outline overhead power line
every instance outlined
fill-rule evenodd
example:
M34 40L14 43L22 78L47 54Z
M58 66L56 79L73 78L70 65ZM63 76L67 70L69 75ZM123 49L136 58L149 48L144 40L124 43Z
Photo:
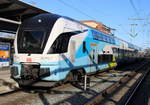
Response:
M95 18L89 15L77 8L72 5L71 5L67 3L62 0L58 0L59 2L72 9L80 13L81 14L86 16L92 19L97 20Z
M140 31L136 32L135 31L135 26L137 26L137 24L130 24L131 28L130 31L127 31L121 24L119 25L126 34L128 34L133 38L134 38L138 35Z
M129 0L130 3L133 9L137 15L138 16L139 16L139 12L135 6L133 0Z
M106 14L98 9L94 7L95 8L88 8L91 7L92 4L89 4L87 1L85 6L85 2L84 0L79 1L82 2L84 5L82 6L86 7L94 12L98 13L98 15L103 16L108 16L108 14Z

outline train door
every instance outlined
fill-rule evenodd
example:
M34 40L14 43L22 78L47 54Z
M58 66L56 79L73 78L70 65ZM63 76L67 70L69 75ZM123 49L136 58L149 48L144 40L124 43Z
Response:
M91 43L90 45L91 47L90 60L91 65L90 70L92 72L96 71L97 69L98 71L97 63L98 65L98 47L96 43Z
M69 52L70 60L72 63L75 62L75 50L76 48L75 43L76 45L75 41L71 41L70 43L70 47Z

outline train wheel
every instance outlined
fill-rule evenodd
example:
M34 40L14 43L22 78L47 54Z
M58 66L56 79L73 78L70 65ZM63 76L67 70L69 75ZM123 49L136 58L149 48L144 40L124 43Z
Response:
M69 73L64 81L64 83L73 81L73 74L74 73L70 72Z
M74 78L74 83L77 84L83 82L83 77L85 73L82 69L78 70L74 73L73 77L74 76L73 80Z
M84 74L84 73L82 69L78 71L78 76L77 80L78 82L82 82L83 80L82 81Z
M84 77L84 72L81 68L80 70L75 70L70 72L67 76L65 80L65 82L69 81L70 82L75 83L83 81L82 80L83 75Z

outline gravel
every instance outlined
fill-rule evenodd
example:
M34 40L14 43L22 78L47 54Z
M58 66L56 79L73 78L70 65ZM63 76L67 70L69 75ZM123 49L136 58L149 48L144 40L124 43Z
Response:
M84 104L90 99L96 95L101 92L105 89L119 80L126 74L129 72L127 71L110 71L112 72L99 74L95 76L90 77L91 79L90 86L91 87L86 90L88 91L83 91L83 87L82 89L81 86L77 86L69 84L65 84L64 88L59 88L59 87L52 89L50 91L43 93L45 92L28 93L24 93L17 95L17 92L16 95L12 97L9 97L7 101L6 98L2 104L0 104L1 105L82 105ZM6 97L0 97L0 101L1 101ZM17 103L16 101L17 99ZM10 101L9 99L10 98Z

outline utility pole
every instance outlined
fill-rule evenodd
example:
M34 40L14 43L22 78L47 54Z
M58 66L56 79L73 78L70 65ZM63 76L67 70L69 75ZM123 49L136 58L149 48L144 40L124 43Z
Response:
M135 26L137 26L137 24L130 24L131 28L131 32L130 36L132 37L136 37L138 34L139 33L135 33ZM141 21L150 20L150 18L128 18L128 20L137 21ZM142 26L145 26L149 24L149 23L145 24Z
M147 20L150 20L150 18L146 17L147 18L128 18L128 20L137 21L148 21L146 23L142 25L143 28L146 26L150 25L150 22ZM136 25L133 25L132 23L131 28L133 35L133 37L136 37L138 33L137 32L136 34L134 29ZM149 39L148 36L149 36L149 32L150 32L148 28L147 33L147 39ZM145 42L150 42L148 40ZM144 28L143 30L144 33ZM131 34L131 36L132 36L132 35Z
M139 24L130 24L131 27L129 35L134 38L139 34L135 32L135 27Z

